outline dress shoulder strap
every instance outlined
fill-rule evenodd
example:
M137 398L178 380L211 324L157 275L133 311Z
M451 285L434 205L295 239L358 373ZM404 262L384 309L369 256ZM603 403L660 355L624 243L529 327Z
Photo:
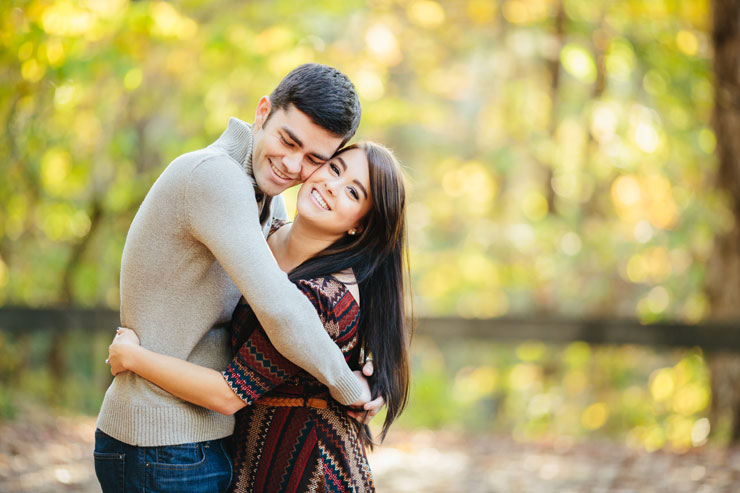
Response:
M273 218L272 223L270 227L270 230L267 236L268 238L279 229L283 226L289 222L289 221L283 219L277 218Z

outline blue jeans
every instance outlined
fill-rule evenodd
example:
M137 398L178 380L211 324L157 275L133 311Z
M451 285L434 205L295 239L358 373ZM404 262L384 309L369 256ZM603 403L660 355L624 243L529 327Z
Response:
M226 491L232 480L232 465L228 449L229 438L170 446L150 447L142 447L132 446L114 439L100 430L96 430L94 456L96 474L104 493L143 492L198 492L209 493Z

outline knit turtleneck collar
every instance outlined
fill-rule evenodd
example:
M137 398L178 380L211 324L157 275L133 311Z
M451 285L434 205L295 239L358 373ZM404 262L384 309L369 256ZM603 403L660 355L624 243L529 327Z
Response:
M253 134L252 136L251 125L235 117L230 117L227 128L216 141L210 145L222 148L228 155L241 164L246 174L251 178L254 184L254 178L252 166Z
M226 130L221 135L210 147L219 147L240 164L252 183L255 192L255 196L260 212L260 222L264 225L269 220L271 198L265 194L258 188L253 172L253 137L251 125L235 117L230 117Z

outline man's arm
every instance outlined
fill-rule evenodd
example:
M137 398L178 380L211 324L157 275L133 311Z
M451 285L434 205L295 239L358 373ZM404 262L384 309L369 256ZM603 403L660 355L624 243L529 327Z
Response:
M273 345L281 354L328 386L333 397L343 404L363 403L371 399L345 361L339 349L324 329L313 306L279 268L266 243L258 219L258 212L251 182L235 162L224 158L211 158L198 165L191 173L185 193L185 207L191 234L211 251L249 302Z

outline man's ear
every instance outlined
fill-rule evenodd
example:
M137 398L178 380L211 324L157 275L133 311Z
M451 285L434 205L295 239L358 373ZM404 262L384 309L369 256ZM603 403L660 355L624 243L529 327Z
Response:
M259 101L255 113L255 117L252 130L255 131L259 130L262 127L270 113L272 108L271 100L270 100L269 96L262 96Z

